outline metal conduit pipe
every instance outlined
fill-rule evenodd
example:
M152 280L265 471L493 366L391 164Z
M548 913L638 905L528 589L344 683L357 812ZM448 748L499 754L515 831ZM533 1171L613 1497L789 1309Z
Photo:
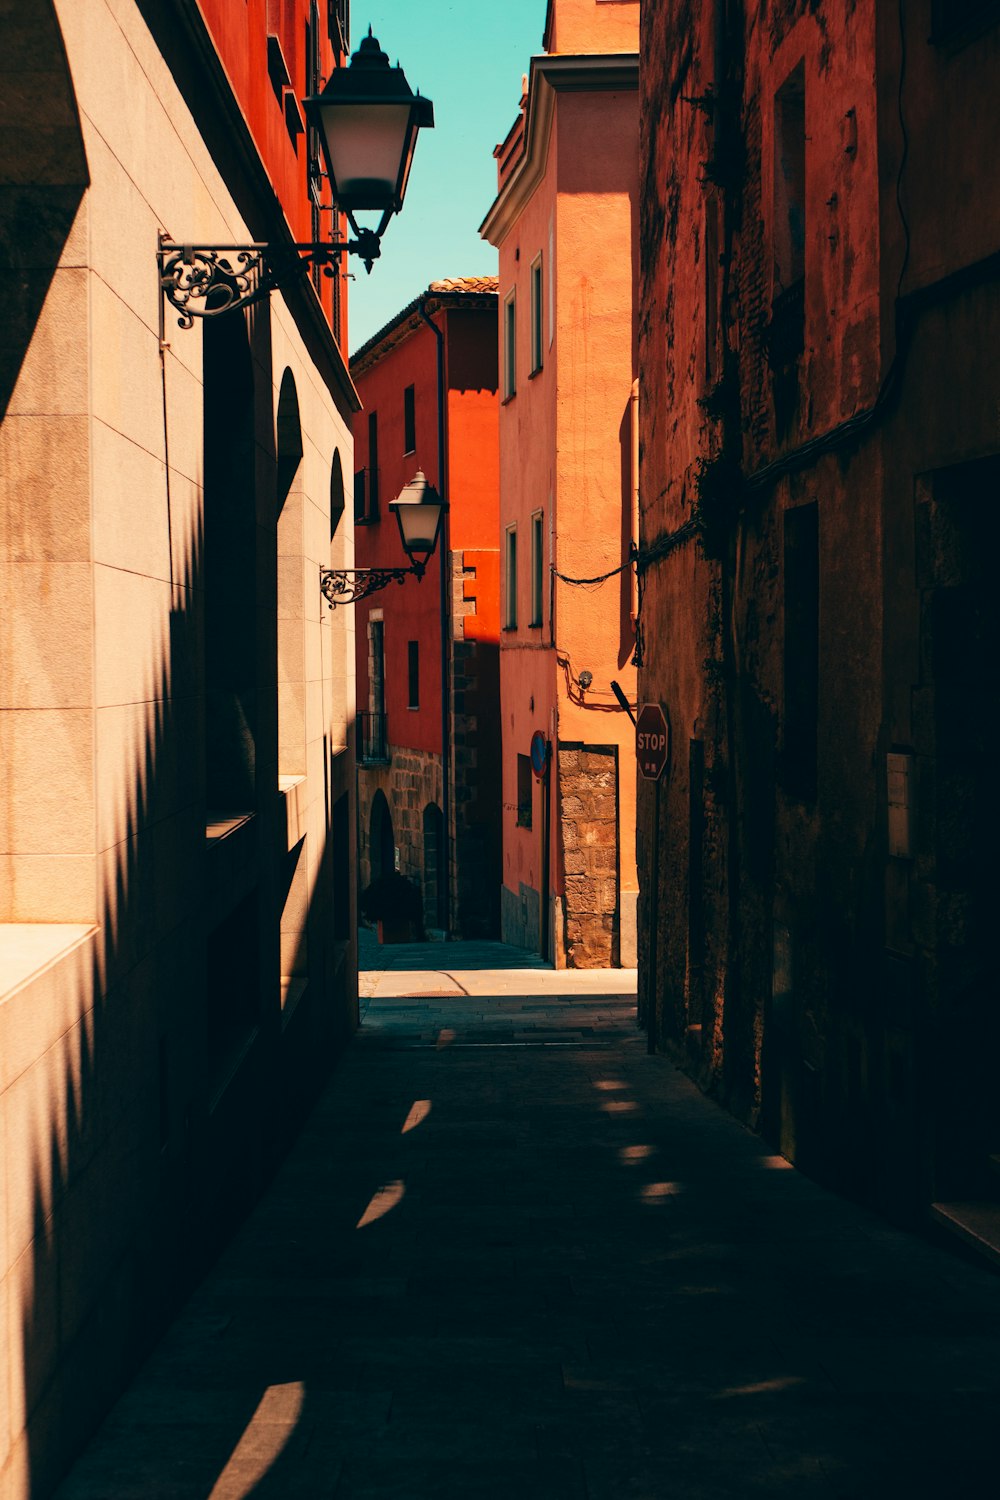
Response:
M443 504L439 543L441 683L442 805L443 843L440 867L443 890L441 902L446 940L451 934L451 751L449 670L450 664L449 635L450 537L448 496L446 471L445 418L445 357L443 332L427 313L426 298L421 298L418 305L419 315L434 335L437 342L437 432L438 460L437 487Z
M631 541L633 555L638 552L639 546L639 381L637 377L632 384L630 396L631 461ZM631 569L631 591L630 618L634 631L639 613L639 589L638 568L634 563Z

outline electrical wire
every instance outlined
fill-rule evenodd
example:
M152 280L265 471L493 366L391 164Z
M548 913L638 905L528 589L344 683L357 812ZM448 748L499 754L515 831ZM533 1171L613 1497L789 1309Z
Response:
M568 585L577 586L599 585L620 574L633 565L642 571L651 563L666 555L684 542L699 532L699 522L692 517L673 532L668 533L646 548L631 548L628 560L604 574L586 578L574 578L554 570L555 576Z

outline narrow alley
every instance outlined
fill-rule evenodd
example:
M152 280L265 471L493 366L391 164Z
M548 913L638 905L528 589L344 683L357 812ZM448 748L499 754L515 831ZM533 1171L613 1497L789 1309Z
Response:
M589 1500L770 1496L829 1497L988 1493L995 1487L994 1423L1000 1389L1000 1278L819 1189L717 1107L663 1057L649 1057L635 1022L634 971L554 971L496 943L394 949L395 968L362 974L362 1027L279 1175L58 1492L61 1500L266 1500L584 1497Z

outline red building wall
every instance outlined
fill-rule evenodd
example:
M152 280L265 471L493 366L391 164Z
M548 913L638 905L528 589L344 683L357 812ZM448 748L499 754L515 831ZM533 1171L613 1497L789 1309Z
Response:
M996 417L1000 192L985 125L1000 65L1000 17L995 6L757 3L743 7L648 0L642 15L643 200L640 340L643 587L641 697L669 705L675 758L659 796L661 867L652 868L654 795L644 786L638 810L646 935L659 897L655 974L648 935L640 954L640 996L659 1039L744 1120L760 1123L792 1161L897 1212L979 1196L1000 1123L993 1080L957 1039L973 1037L986 1058L996 1049L995 960L988 908L995 908L995 839L987 832L992 772L978 755L989 733L980 685L995 674L998 626L989 577L996 548L995 495L1000 462Z
M449 505L447 544L440 542L421 581L409 578L356 605L356 656L359 712L375 709L369 666L372 621L383 622L386 753L384 764L360 765L361 879L364 885L380 870L378 837L367 824L377 791L385 797L401 872L424 886L427 926L435 926L422 820L425 809L449 807L452 909L449 925L484 936L493 930L492 908L499 901L499 611L496 284L483 279L470 283L435 283L422 300L443 340L444 386L445 489ZM431 484L439 485L438 340L413 303L354 357L351 370L364 406L355 420L355 462L369 502L372 466L371 423L377 422L378 519L356 519L356 563L362 569L408 565L390 503L420 469ZM447 797L442 772L441 567L447 568L449 765ZM409 706L409 645L419 647L419 707ZM406 447L404 392L413 386L414 444Z
M309 242L330 237L331 212L321 211L317 235L308 180L308 133L303 127L301 101L311 91L306 42L307 25L313 20L318 40L320 77L324 82L334 67L346 60L336 16L339 6L330 7L326 0L254 0L199 0L200 6L296 242ZM333 317L334 282L328 277L319 277L318 290L328 317ZM342 349L347 347L346 296L342 296L338 336ZM284 86L273 42L269 53L269 35L277 38L290 81ZM330 202L324 186L323 202Z
M431 484L438 485L436 340L429 328L420 326L388 355L355 380L364 406L354 421L356 471L370 468L369 430L371 416L378 418L379 520L369 523L357 522L355 550L358 568L409 566L389 504L421 468ZM373 610L384 614L386 665L386 711L394 744L441 753L439 620L441 545L429 561L423 580L410 579L355 606L358 707L365 710L369 704L368 622ZM407 641L420 641L420 709L408 709ZM404 453L403 392L410 384L414 385L415 450Z

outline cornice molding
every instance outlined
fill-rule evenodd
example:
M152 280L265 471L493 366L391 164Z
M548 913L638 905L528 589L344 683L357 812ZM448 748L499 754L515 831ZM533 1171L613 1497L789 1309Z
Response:
M369 339L352 357L350 363L350 375L356 380L380 363L398 347L426 326L420 314L421 305L431 317L439 311L490 311L496 316L498 301L497 293L439 292L425 292L405 307L387 324Z
M531 58L527 109L521 158L503 185L479 229L480 236L497 248L501 246L544 177L557 92L587 92L634 91L638 89L638 52L629 53L536 55Z

